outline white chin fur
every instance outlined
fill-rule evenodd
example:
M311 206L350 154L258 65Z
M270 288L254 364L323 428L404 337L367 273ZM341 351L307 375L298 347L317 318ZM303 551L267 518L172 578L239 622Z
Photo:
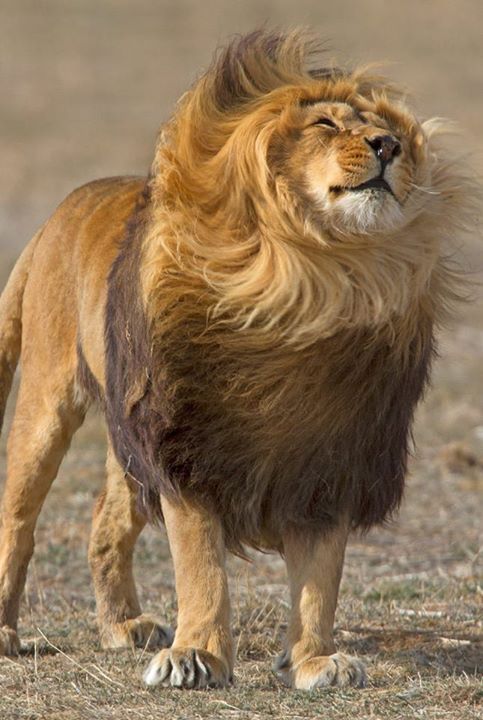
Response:
M371 190L364 190L357 192L346 192L330 204L330 208L327 208L331 224L338 229L342 231L362 233L397 229L405 224L405 216L400 205L389 193Z

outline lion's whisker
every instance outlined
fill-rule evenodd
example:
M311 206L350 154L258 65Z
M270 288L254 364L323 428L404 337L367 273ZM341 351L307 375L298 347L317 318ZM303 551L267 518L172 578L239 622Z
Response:
M408 183L414 188L422 192L430 195L437 196L441 195L441 192L432 188L430 188L423 186L417 184L413 182Z

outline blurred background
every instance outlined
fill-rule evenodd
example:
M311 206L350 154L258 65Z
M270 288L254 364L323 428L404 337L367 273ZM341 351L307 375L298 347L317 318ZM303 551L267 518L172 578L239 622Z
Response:
M342 63L383 62L385 73L409 89L421 117L444 116L457 120L463 133L456 143L483 173L483 4L482 0L89 0L0 0L0 289L18 253L67 193L82 183L103 176L148 172L158 127L169 116L178 97L210 62L213 52L231 36L264 25L278 28L306 25L325 39L328 57ZM353 539L348 550L338 614L337 642L345 651L360 653L370 665L371 687L366 693L336 693L324 698L324 718L342 720L348 717L400 718L481 718L476 709L478 665L483 656L476 629L481 617L481 530L483 475L483 307L481 287L475 286L474 299L458 311L457 320L441 334L441 360L436 364L431 392L418 412L415 434L418 450L408 481L406 499L396 524ZM155 694L147 694L136 681L142 656L130 654L112 656L99 650L86 554L92 503L104 480L104 438L99 418L91 415L76 437L42 513L21 616L21 631L25 637L41 630L67 654L0 665L0 716L20 718L83 718L142 717L212 717L217 707L235 718L272 717L322 717L315 697L289 699L270 674L268 656L278 653L285 624L287 598L283 562L271 557L258 557L255 565L230 560L239 658L237 689L205 697L159 693L160 715ZM175 605L172 572L165 535L151 530L143 533L137 549L137 575L144 608L175 622ZM483 239L479 233L462 250L475 281L483 281ZM95 661L103 666L101 684L81 669ZM5 433L0 446L0 486L5 474ZM115 690L105 686L106 672L114 679ZM258 712L234 712L243 705Z
M325 40L329 57L344 63L383 61L387 73L409 89L422 116L442 115L456 119L463 128L466 147L483 163L483 2L474 0L255 0L0 0L0 246L3 259L0 281L5 279L5 269L41 223L70 190L89 179L117 174L146 172L150 163L157 129L169 115L177 98L207 65L216 47L233 35L267 24L271 27L309 26Z

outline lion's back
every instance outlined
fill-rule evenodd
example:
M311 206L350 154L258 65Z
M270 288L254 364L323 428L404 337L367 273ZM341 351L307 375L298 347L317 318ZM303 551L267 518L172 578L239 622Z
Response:
M23 309L24 345L31 342L39 347L39 328L47 339L45 353L50 354L55 346L57 355L68 358L75 357L76 345L81 337L83 346L89 348L90 361L96 373L103 374L103 354L104 312L107 282L109 270L118 252L128 219L132 214L145 183L145 179L136 177L114 177L94 181L77 188L65 198L32 242L36 242L25 292Z

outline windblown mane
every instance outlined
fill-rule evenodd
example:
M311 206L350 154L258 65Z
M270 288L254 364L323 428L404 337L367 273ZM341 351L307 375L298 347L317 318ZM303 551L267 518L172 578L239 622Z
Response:
M350 100L357 95L379 99L383 107L391 101L405 114L396 89L384 79L359 70L345 72L336 68L309 69L307 62L317 56L318 46L302 33L275 35L259 31L236 40L216 58L212 66L180 102L177 112L161 133L155 157L151 187L153 203L150 227L144 240L142 285L147 311L155 316L171 294L177 304L180 277L183 284L189 276L193 293L208 292L210 318L244 327L259 328L270 343L275 338L266 334L269 329L297 343L311 342L314 337L331 336L340 328L380 325L395 313L402 316L433 283L429 298L437 292L438 312L447 304L451 273L435 260L445 239L459 233L465 217L468 183L459 170L439 158L437 145L433 147L432 186L418 191L425 204L432 193L429 211L394 237L328 234L312 219L309 208L296 203L282 178L274 177L269 167L270 145L281 107L297 98ZM166 267L178 268L182 274L167 280ZM440 128L436 123L427 123L425 132L436 135ZM383 248L381 253L368 252L368 248ZM446 287L442 294L436 290L440 283ZM159 290L163 299L155 299Z
M290 103L326 99L350 102L356 95L374 99L383 112L406 112L396 88L367 72L312 66L318 48L303 34L276 35L260 31L233 41L181 101L174 115L161 132L143 202L131 222L124 246L111 272L107 319L107 416L117 456L142 489L145 504L153 515L159 512L159 493L192 492L215 507L224 521L228 545L277 545L283 529L290 525L323 531L343 513L350 513L354 526L366 527L383 520L397 507L402 494L412 413L426 383L433 346L433 328L456 296L455 275L444 262L444 243L464 231L467 218L463 209L468 182L456 166L440 158L435 123L424 126L432 141L431 187L413 189L428 208L399 232L361 236L322 230L305 204L295 200L286 181L271 171L272 143L283 108Z

